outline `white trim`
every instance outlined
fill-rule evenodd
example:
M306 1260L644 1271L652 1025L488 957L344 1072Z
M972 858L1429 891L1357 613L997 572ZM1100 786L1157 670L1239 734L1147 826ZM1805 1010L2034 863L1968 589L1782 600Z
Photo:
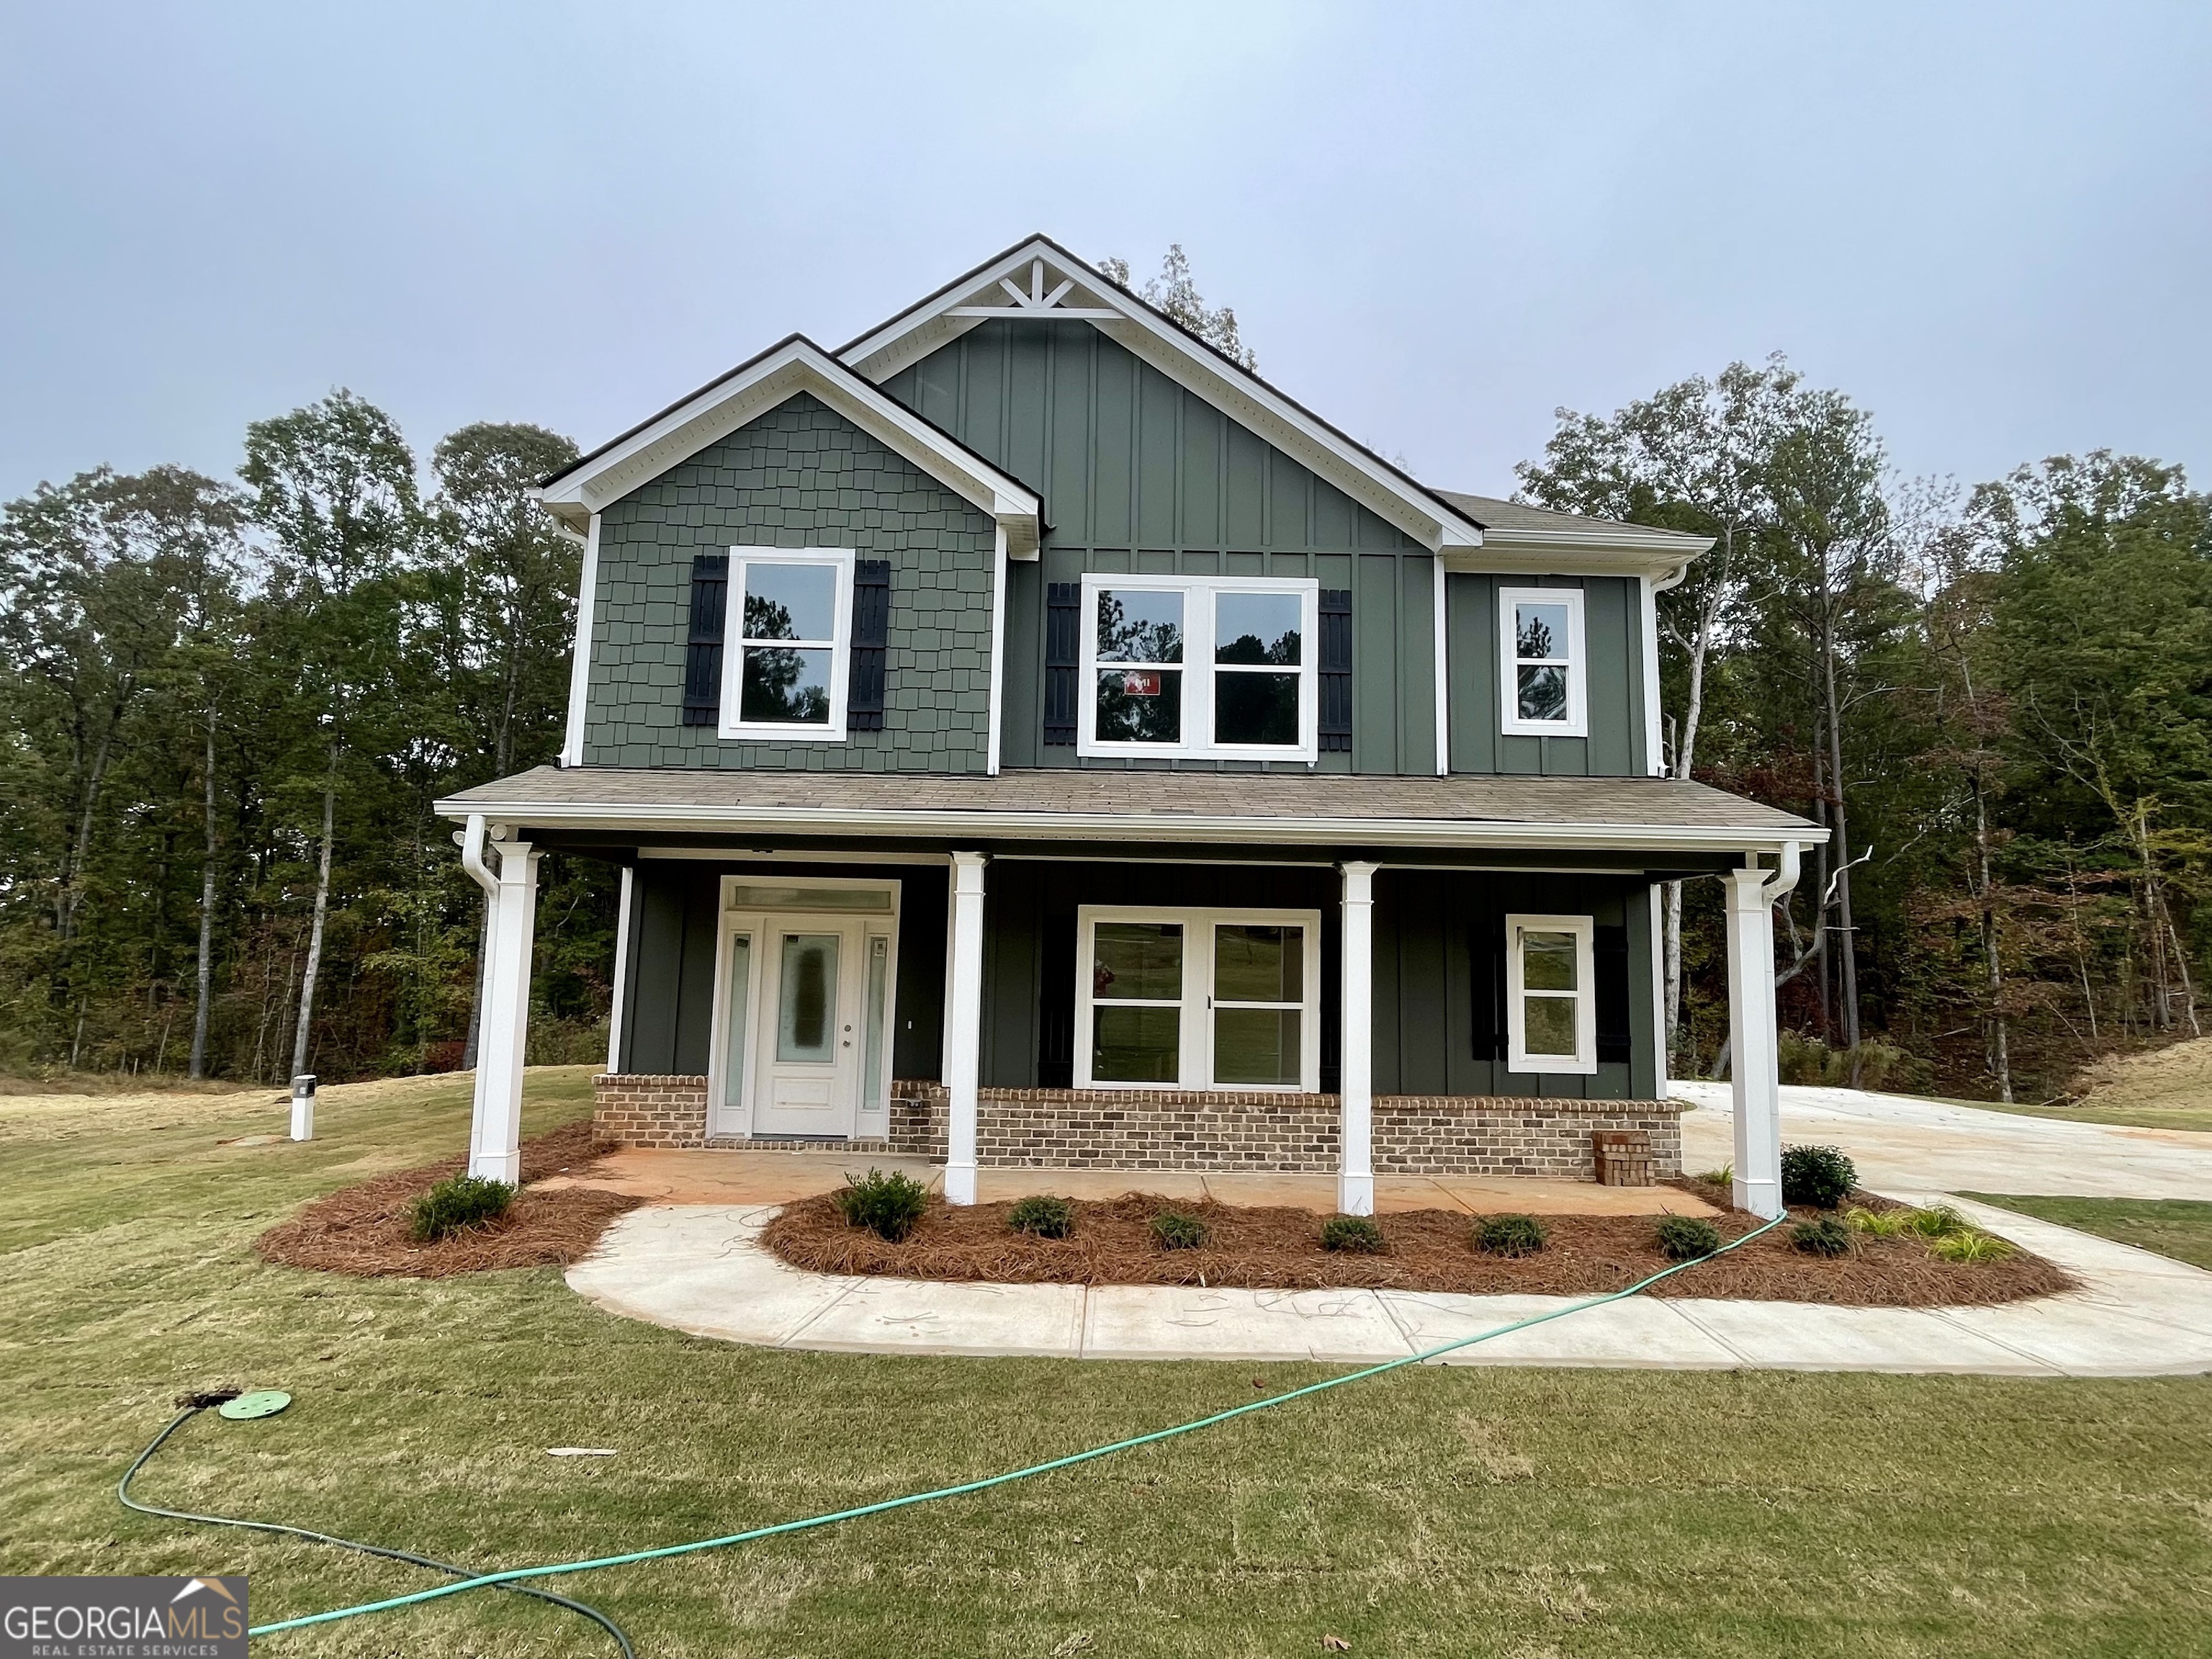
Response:
M855 550L732 545L729 550L718 737L726 740L763 740L797 743L843 743L846 739L846 705L849 692ZM755 563L823 566L834 571L832 637L828 641L789 641L789 649L830 650L829 719L825 726L793 722L746 721L739 715L745 641L743 623L745 570ZM770 642L762 641L760 648L774 648Z
M1790 844L1818 845L1826 837L1816 826L1673 826L1632 823L1553 823L1455 817L1380 818L1164 812L1102 813L915 808L464 801L448 798L434 809L453 818L473 813L539 826L637 831L787 835L888 834L906 836L1304 846L1646 852L1707 851L1777 853Z
M838 360L877 384L992 316L1083 318L1156 369L1267 440L1429 549L1481 546L1484 534L1475 523L1240 367L1205 348L1089 265L1042 236L1031 238L841 349ZM1047 312L1024 300L1019 309L993 304L1013 290L1008 280L1024 274L1061 281L1053 290L1066 302Z
M1497 596L1500 683L1500 729L1504 734L1562 738L1588 737L1587 655L1583 591L1577 587L1499 587ZM1567 708L1565 720L1534 720L1519 716L1517 669L1522 660L1518 656L1517 607L1523 604L1561 605L1568 612L1568 642L1564 664L1567 670ZM1563 660L1556 656L1540 660L1557 665Z
M1079 757L1125 757L1152 755L1206 759L1257 759L1313 763L1318 759L1318 580L1315 579L1202 575L1158 575L1143 573L1088 573L1082 577L1079 659L1077 746ZM1236 592L1297 596L1300 605L1299 740L1296 745L1222 744L1209 741L1217 708L1214 619L1218 597ZM1102 740L1097 737L1097 680L1102 665L1097 658L1097 607L1100 592L1109 591L1181 593L1183 602L1182 663L1162 672L1182 673L1182 738L1174 744Z
M1160 906L1079 905L1077 914L1074 1087L1109 1091L1170 1089L1270 1094L1316 1092L1319 1085L1321 963L1321 912L1313 909ZM1224 926L1297 927L1302 930L1302 984L1299 1081L1287 1085L1238 1084L1213 1081L1212 1013L1216 1006L1212 990L1215 928ZM1178 1079L1171 1082L1099 1080L1091 1075L1094 997L1092 965L1096 926L1101 923L1176 924L1183 928L1182 994L1171 1001L1179 1010ZM1169 1006L1168 1000L1148 1000L1128 1006Z
M1372 1214L1375 1200L1371 1146L1373 1020L1373 879L1376 865L1349 860L1342 866L1343 887L1341 922L1339 1210L1346 1214Z
M1639 577L1638 590L1641 606L1642 672L1644 692L1647 774L1654 777L1666 775L1660 696L1660 659L1656 611L1656 587L1651 576Z
M1439 776L1448 775L1450 770L1446 592L1447 575L1442 558L1432 559L1432 658L1434 681L1435 774Z
M560 763L565 768L582 765L599 551L602 516L594 511L589 517L581 562L568 712Z
M1504 916L1507 982L1508 1044L1507 1071L1522 1075L1593 1074L1597 1071L1594 956L1594 917L1588 915L1513 914ZM1530 990L1525 986L1521 935L1530 931L1571 933L1576 941L1576 987L1571 994ZM1530 1055L1526 1046L1526 995L1574 999L1576 1012L1576 1052L1572 1056Z
M1041 497L1034 491L967 449L802 337L794 335L556 477L535 492L538 499L567 523L598 511L802 392L812 394L997 520L1007 532L1014 556L1035 556L1040 533Z
M620 869L618 915L610 1016L610 1032L606 1070L611 1073L620 1073L623 1021L626 1006L626 986L629 970L629 938L634 896L635 867L625 863Z
M987 775L999 775L1001 762L1005 665L1006 588L1008 574L1007 536L1002 525L995 532L991 600L991 666L988 697L988 732Z
M947 932L951 961L946 998L949 1037L940 1066L948 1094L948 1134L943 1189L948 1203L971 1206L977 1199L977 1099L980 1074L986 855L975 850L953 852Z
M641 860L695 861L745 864L778 861L829 865L850 864L945 867L945 854L886 850L882 852L850 850L759 849L724 847L641 847L635 854Z

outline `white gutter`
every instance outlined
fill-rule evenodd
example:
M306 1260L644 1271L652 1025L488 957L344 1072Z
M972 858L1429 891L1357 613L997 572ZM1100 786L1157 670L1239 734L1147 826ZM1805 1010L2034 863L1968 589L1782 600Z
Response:
M462 863L465 870L485 892L489 902L495 905L499 890L498 878L484 863L483 854L486 836L487 817L482 813L471 813L467 817L465 829L461 838Z
M842 835L1006 839L1538 849L1550 848L1650 852L1704 850L1790 854L1800 843L1825 840L1826 833L1812 826L1750 827L1532 823L1528 821L1423 818L1321 818L1156 811L1103 815L1070 811L980 811L972 810L518 802L489 804L481 810L507 821L568 829L665 833ZM451 816L480 810L472 803L447 802L436 809Z

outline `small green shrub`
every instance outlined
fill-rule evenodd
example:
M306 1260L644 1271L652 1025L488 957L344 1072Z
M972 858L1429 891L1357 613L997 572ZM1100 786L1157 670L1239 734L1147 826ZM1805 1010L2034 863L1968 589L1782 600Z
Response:
M868 1228L887 1241L898 1243L910 1235L927 1209L928 1191L922 1182L902 1172L885 1172L872 1168L863 1177L848 1176L847 1183L832 1196L848 1225Z
M1474 1243L1478 1251L1514 1258L1538 1253L1544 1248L1547 1235L1541 1224L1534 1217L1523 1214L1502 1214L1483 1218L1474 1225Z
M1837 1147L1815 1146L1785 1148L1780 1159L1783 1196L1785 1205L1807 1205L1832 1211L1847 1197L1857 1177L1853 1162Z
M1007 1219L1012 1231L1048 1239L1065 1239L1072 1234L1074 1218L1073 1205L1068 1199L1051 1195L1039 1194L1024 1197L1013 1206Z
M1209 1229L1200 1218L1185 1212L1166 1211L1155 1215L1151 1224L1156 1243L1164 1249L1193 1249L1204 1247L1209 1237Z
M1794 1224L1791 1230L1791 1242L1796 1249L1804 1253L1827 1257L1838 1257L1849 1254L1853 1247L1851 1229L1835 1216L1822 1216L1810 1222Z
M1937 1206L1928 1208L1911 1211L1907 1221L1912 1231L1924 1237L1934 1239L1972 1231L1971 1224L1963 1214L1949 1206Z
M1329 1218L1322 1224L1321 1244L1325 1250L1353 1253L1377 1253L1384 1249L1383 1235L1376 1223L1366 1217L1340 1214Z
M410 1206L410 1231L414 1239L428 1243L491 1221L505 1214L514 1201L517 1188L506 1182L461 1174L441 1180L417 1197Z
M2014 1254L2015 1248L2009 1241L1969 1228L1939 1236L1929 1242L1929 1251L1942 1260L1960 1264L1977 1264L2005 1259Z
M1847 1049L1832 1049L1816 1039L1788 1030L1778 1033L1778 1068L1780 1081L1789 1085L1840 1087L1851 1086L1851 1053ZM1933 1067L1927 1062L1879 1039L1869 1038L1859 1046L1857 1087L1874 1091L1893 1087L1908 1091L1926 1085L1933 1078Z
M1669 1215L1660 1218L1655 1230L1661 1251L1674 1261L1689 1261L1711 1254L1721 1248L1722 1239L1711 1223L1700 1218Z
M1724 1187L1732 1187L1734 1176L1734 1167L1731 1163L1703 1173L1699 1179Z
M1875 1211L1854 1205L1844 1213L1844 1220L1853 1230L1880 1239L1901 1237L1911 1230L1914 1212L1902 1209Z

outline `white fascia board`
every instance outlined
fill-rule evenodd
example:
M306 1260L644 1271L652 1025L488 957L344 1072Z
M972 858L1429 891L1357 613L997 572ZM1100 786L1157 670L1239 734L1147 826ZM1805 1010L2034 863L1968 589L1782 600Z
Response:
M1030 241L841 350L839 361L878 385L989 317L1043 322L1062 318L1089 322L1152 367L1258 434L1432 551L1480 547L1486 533L1475 524L1250 374L1200 346L1095 270L1041 237ZM1041 260L1058 279L1073 279L1060 307L996 305L1006 282Z
M1006 533L1012 556L1035 558L1041 533L1042 501L1034 491L980 459L808 341L794 337L700 392L538 490L538 498L563 520L599 511L801 392L811 393L992 517Z
M1808 846L1826 841L1826 830L1583 823L1559 824L1498 820L1283 817L1171 812L1113 814L783 806L640 805L445 800L435 810L455 819L477 812L500 821L554 828L668 833L848 835L963 838L1268 845L1386 846L1421 848L1648 852L1721 851L1778 854L1784 845Z
M1548 574L1599 574L1649 578L1662 591L1680 581L1691 561L1705 549L1572 536L1533 536L1492 528L1480 550L1446 550L1443 555L1448 571L1462 574L1489 574L1519 576Z

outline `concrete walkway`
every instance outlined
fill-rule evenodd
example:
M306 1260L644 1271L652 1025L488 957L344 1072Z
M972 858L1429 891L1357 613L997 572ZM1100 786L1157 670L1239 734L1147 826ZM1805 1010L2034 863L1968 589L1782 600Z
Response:
M773 1205L653 1205L617 1219L592 1255L568 1271L570 1286L608 1311L702 1335L774 1347L898 1354L1023 1355L1075 1358L1304 1360L1358 1364L1403 1357L1451 1340L1571 1304L1570 1298L1337 1290L1298 1291L927 1282L801 1273L773 1258L756 1242ZM2070 1270L2084 1287L2068 1295L1987 1309L1905 1310L1839 1308L1806 1304L1639 1297L1617 1302L1445 1356L1443 1364L1947 1372L2033 1376L2114 1376L2212 1372L2212 1275L2160 1256L1979 1205L1960 1204L1978 1222ZM1941 1194L1896 1191L1909 1202L1936 1202Z
M2089 1124L1985 1110L1914 1097L1846 1090L1785 1085L1781 1090L1784 1144L1837 1145L1854 1159L1865 1182L1872 1188L2156 1199L2212 1198L2212 1133ZM1693 1172L1717 1168L1732 1160L1733 1119L1728 1084L1675 1080L1668 1092L1699 1107L1683 1117L1684 1167Z

